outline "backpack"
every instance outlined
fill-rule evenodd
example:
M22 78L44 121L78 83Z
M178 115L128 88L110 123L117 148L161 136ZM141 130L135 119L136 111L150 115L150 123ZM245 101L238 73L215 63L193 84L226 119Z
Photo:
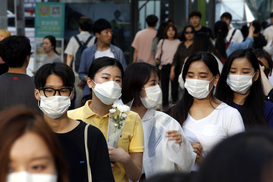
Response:
M87 47L87 45L92 38L94 36L90 35L88 39L87 38L86 42L80 41L77 36L74 36L74 37L78 43L79 45L79 47L76 53L75 58L75 71L78 73L80 65L81 57L82 53Z

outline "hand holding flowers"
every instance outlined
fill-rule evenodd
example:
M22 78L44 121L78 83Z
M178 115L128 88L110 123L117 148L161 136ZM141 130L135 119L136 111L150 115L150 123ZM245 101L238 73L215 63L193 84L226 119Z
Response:
M113 108L109 110L110 116L109 115L108 131L107 142L108 146L115 147L116 147L121 134L123 128L125 123L125 121L130 110L130 109L128 106L119 104L113 104L112 107Z

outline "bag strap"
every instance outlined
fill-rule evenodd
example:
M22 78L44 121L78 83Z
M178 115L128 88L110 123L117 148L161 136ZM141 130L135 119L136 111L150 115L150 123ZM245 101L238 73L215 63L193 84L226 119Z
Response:
M161 62L161 58L163 53L163 49L164 39L162 39L161 49L160 60Z
M91 34L84 44L86 47L89 42L93 37Z
M230 43L237 29L234 29L231 36L229 40Z
M89 42L93 37L91 34L86 41L87 42L84 42L83 46L84 44L86 47ZM82 44L77 35L74 36L74 37L80 46L81 44L82 46Z
M81 44L81 42L77 36L76 34L74 37L78 43L80 46Z
M89 154L87 142L88 130L89 124L88 124L85 126L84 135L85 151L86 155L87 168L88 176L88 182L92 182L92 176L89 160Z

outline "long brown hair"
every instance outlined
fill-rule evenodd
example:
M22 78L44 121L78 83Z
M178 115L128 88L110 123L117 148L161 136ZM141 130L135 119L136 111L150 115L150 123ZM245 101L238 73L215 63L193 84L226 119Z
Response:
M8 167L10 160L10 151L13 144L17 139L23 135L28 132L32 132L40 136L44 141L53 157L58 177L58 182L68 182L68 177L67 166L64 159L61 147L55 135L50 128L39 114L34 111L29 110L21 107L11 108L0 112L0 173L0 182L6 182L6 178L8 173Z

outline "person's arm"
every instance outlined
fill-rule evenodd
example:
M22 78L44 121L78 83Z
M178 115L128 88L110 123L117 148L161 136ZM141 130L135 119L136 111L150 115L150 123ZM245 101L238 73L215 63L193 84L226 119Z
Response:
M192 146L194 151L196 154L196 162L199 166L200 165L204 158L203 159L202 150L203 150L202 146L200 142L195 142L197 143L191 143Z
M249 32L248 36L244 42L231 42L226 51L228 57L232 52L233 52L239 49L246 49L251 48L252 45L254 41L253 38L253 34L255 29L251 23L251 26L249 28Z
M114 162L119 162L123 164L126 172L127 178L131 180L132 181L138 181L140 178L142 171L142 159L143 153L141 152L131 153L129 154L125 152L123 148L119 147L113 148L115 147L108 147L109 152L110 160Z
M133 58L133 62L134 64L137 60L138 55L138 51L135 47Z
M74 57L73 55L67 54L66 64L70 67L72 67L72 64Z
M171 67L170 76L169 77L172 82L175 77L175 66L173 64Z
M155 57L156 61L156 65L160 65L161 61L160 59L162 58L162 48L163 44L162 46L163 40L162 38L158 43L157 45L157 49Z
M264 68L265 70L264 66L261 66L260 64L260 70L261 74L260 72L262 84L263 85L264 93L267 97L269 93L273 88L272 84L270 82L266 76L264 72Z

